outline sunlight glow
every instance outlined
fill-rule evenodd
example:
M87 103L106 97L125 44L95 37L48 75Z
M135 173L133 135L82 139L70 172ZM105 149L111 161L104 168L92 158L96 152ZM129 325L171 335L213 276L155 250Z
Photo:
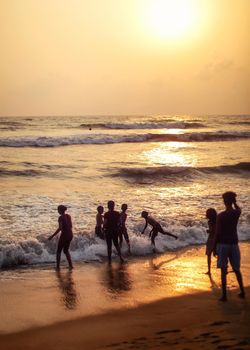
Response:
M148 24L155 35L164 38L176 40L187 36L196 30L198 30L199 24L199 20L201 13L201 9L199 8L197 0L153 0L150 4L148 10Z
M189 159L189 157L178 149L182 149L182 143L176 142L171 142L167 143L161 143L152 149L145 152L143 152L143 158L147 160L150 166L152 164L170 166L175 167L187 166L191 166L192 164L192 159Z

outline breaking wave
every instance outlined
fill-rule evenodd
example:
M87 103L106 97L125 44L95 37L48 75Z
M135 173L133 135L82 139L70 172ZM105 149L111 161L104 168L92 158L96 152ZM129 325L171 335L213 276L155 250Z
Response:
M111 123L107 123L85 124L81 124L80 127L83 128L90 128L111 129L120 129L124 130L129 129L178 129L199 128L201 128L205 127L205 125L201 123L197 122L190 122L176 121L168 120L166 121L158 121L138 122L116 123L115 122Z
M46 235L41 234L35 238L25 239L18 242L5 240L0 242L0 268L5 268L24 265L30 265L50 263L54 263L57 242L55 238L53 241L48 241ZM207 238L206 227L201 224L193 226L182 226L173 224L168 226L169 231L170 231L178 236L178 241L167 236L159 234L156 243L158 253L163 253L169 251L176 251L189 246L205 244ZM97 261L101 262L107 258L107 252L106 243L100 239L88 234L79 234L74 236L71 246L71 253L74 261L92 262ZM138 229L131 233L130 231L131 251L133 256L145 256L153 254L151 245L147 234L143 235L137 235ZM250 239L250 233L247 224L243 223L239 230L239 238L244 241ZM126 251L126 247L123 247L124 251Z
M0 138L0 147L54 147L71 145L90 144L102 144L123 143L130 142L134 143L141 142L166 142L170 141L183 142L200 142L204 141L208 142L233 140L250 138L250 132L227 132L220 131L216 132L201 132L177 134L155 134L151 133L139 134L110 134L94 133L79 135L75 135L64 137L26 137Z
M138 179L147 178L151 178L164 177L162 178L170 177L174 177L176 178L186 176L215 173L219 174L226 173L236 173L240 174L243 173L250 172L250 162L243 162L238 164L230 165L223 165L211 167L197 167L175 166L146 167L144 168L124 168L120 170L112 176L120 176L124 177Z

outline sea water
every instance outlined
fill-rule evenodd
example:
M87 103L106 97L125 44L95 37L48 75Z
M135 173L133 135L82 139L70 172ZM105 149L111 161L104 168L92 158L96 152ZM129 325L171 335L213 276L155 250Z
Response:
M118 211L122 203L128 203L128 214L127 225L130 238L132 255L137 256L152 254L152 248L147 234L140 235L144 222L140 215L142 210L146 210L167 230L178 236L178 240L159 234L156 240L157 252L175 251L196 244L204 244L207 237L206 209L213 206L218 211L223 210L222 193L229 190L237 192L237 200L243 211L239 224L239 240L250 240L250 205L249 201L250 145L250 115L235 115L229 116L153 115L151 116L128 116L8 117L0 117L0 191L1 195L0 208L0 267L4 268L12 266L41 264L54 262L57 239L48 242L47 238L56 230L58 223L57 205L62 204L67 206L73 222L74 236L71 246L72 258L78 261L103 261L107 255L105 242L94 236L96 208L99 204L106 208L107 200L114 200ZM126 242L122 249L126 253Z

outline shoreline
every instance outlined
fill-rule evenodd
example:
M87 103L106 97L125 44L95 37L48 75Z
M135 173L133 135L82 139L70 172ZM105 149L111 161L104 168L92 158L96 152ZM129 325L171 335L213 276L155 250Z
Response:
M132 255L134 254L129 255L123 251L124 258L126 263L133 261L141 261L153 258L161 257L168 254L172 254L177 256L177 257L182 255L191 250L196 249L204 249L204 253L206 248L206 243L196 243L198 244L193 244L175 249L171 249L164 251L156 251L156 253L147 253L144 255ZM0 272L4 272L8 273L11 272L39 270L54 270L56 263L56 254L54 254L54 262L45 262L29 264L23 264L11 266L5 266L0 269ZM107 256L103 257L102 255L102 260L77 260L73 261L74 265L74 268L84 265L91 265L100 266L108 261ZM61 268L63 269L67 267L67 262L64 254L62 254L61 263ZM112 254L112 262L116 263L118 258L117 254L114 250L115 254ZM238 242L241 245L248 244L250 247L250 240L243 240ZM0 283L1 281L1 275L0 277Z
M225 303L219 302L213 293L209 292L197 293L189 295L169 298L128 310L119 310L100 315L84 317L74 320L61 322L48 326L30 329L25 331L0 336L0 341L4 350L33 349L52 349L86 349L90 350L101 349L165 349L169 346L174 349L212 349L239 348L250 349L249 325L250 319L250 307L247 299L242 300L237 297L235 290L229 292L229 301ZM246 292L247 298L250 293L250 287L247 287Z
M241 242L242 262L242 270L246 292L246 300L237 298L238 287L235 276L229 268L228 281L228 303L218 302L221 293L220 286L220 271L216 267L216 259L212 258L212 277L205 274L207 266L204 247L194 247L181 252L178 256L174 252L140 259L131 259L125 265L114 261L111 267L107 264L80 264L71 272L64 266L59 273L50 268L27 268L4 271L0 280L1 294L1 311L4 316L0 320L0 343L4 350L33 349L77 349L104 349L120 350L125 349L165 349L170 346L177 350L190 349L219 349L218 346L230 345L232 349L250 349L250 339L248 332L250 321L249 317L250 271L249 243ZM244 347L235 345L244 342ZM217 321L218 325L211 325Z

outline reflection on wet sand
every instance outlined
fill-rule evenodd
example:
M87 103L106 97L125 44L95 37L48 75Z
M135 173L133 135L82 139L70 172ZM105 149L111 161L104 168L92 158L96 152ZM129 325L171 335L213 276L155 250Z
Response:
M73 273L70 269L66 272L61 272L60 270L56 272L56 275L58 279L58 285L60 290L62 294L62 301L66 308L70 310L73 310L77 308L78 300L78 296L73 278Z
M173 256L175 257L165 260L164 260L159 263L155 263L155 259L153 258L149 260L149 263L152 268L152 269L156 270L160 269L163 265L167 264L172 261L176 259L177 257L178 256Z
M209 276L208 274L211 283L211 287L212 291L218 291L219 290L219 286L218 285L213 278L211 274Z
M131 279L128 270L128 265L126 264L120 264L118 265L108 265L105 272L106 272L107 277L103 279L105 280L107 284L107 288L109 293L111 293L113 297L122 292L129 291L131 290L132 286Z

